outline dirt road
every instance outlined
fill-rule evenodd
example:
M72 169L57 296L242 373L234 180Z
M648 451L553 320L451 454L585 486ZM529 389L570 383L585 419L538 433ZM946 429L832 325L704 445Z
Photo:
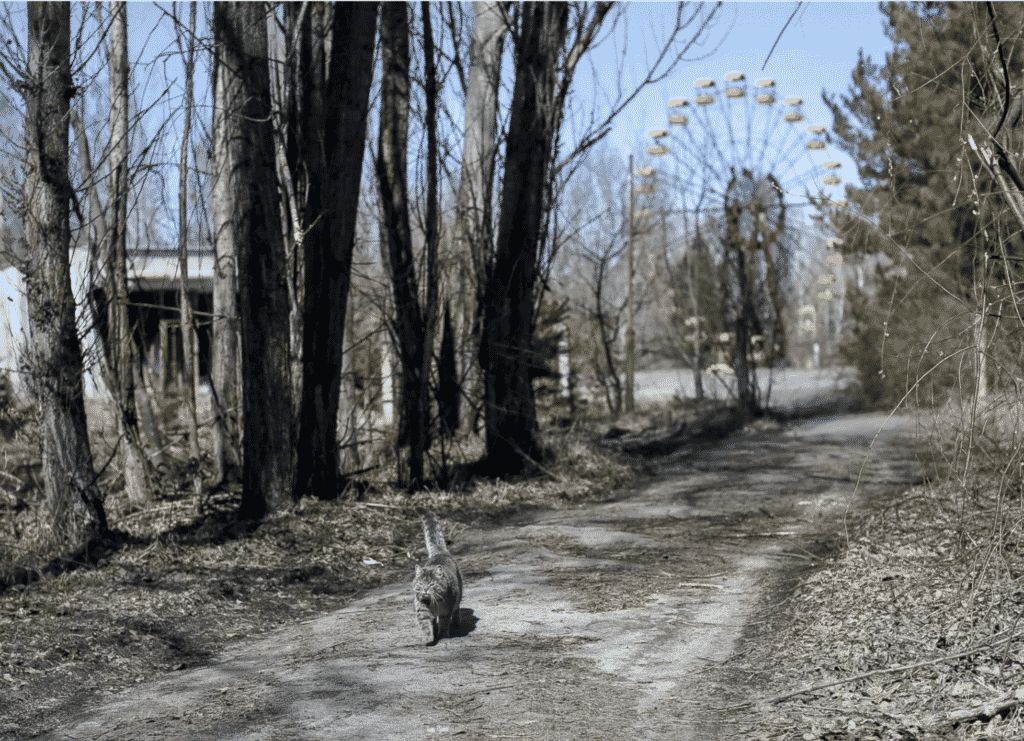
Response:
M616 737L674 739L731 737L713 708L723 704L710 688L707 671L728 657L761 606L786 577L843 538L843 514L867 497L882 496L916 479L911 422L891 419L865 464L867 449L884 416L849 416L776 430L738 434L715 447L678 451L652 485L602 503L565 511L529 514L498 527L445 524L464 574L463 635L426 648L420 643L408 582L381 589L331 615L284 629L203 667L124 692L103 707L88 709L51 739L429 739L457 735L461 738L600 739Z

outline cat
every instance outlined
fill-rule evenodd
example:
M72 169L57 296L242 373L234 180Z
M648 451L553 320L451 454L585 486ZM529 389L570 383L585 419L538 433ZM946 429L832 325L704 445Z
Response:
M417 565L413 585L414 601L417 620L423 633L426 645L432 645L442 638L451 636L451 630L459 626L459 609L463 588L462 576L457 564L447 548L441 528L434 514L427 510L420 516L429 558L423 566Z

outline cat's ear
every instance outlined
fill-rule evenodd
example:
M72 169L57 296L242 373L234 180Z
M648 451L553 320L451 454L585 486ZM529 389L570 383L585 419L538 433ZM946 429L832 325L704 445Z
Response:
M415 572L416 578L418 578L422 576L422 568L418 563L415 567Z
M443 566L439 566L435 567L434 572L436 578L440 580L444 578L445 576L444 570Z

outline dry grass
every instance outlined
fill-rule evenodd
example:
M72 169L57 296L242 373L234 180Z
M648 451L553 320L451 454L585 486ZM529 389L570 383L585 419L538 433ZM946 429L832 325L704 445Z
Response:
M1019 700L1013 696L1024 684L1024 503L1019 472L1022 406L1000 398L979 409L953 402L937 412L930 429L930 464L947 475L941 482L916 487L849 523L851 536L844 553L811 572L771 619L772 631L752 638L750 651L731 668L754 674L765 697L836 680L838 684L760 707L756 719L748 717L751 736L780 739L1024 739L1024 692ZM984 705L1004 700L999 713Z

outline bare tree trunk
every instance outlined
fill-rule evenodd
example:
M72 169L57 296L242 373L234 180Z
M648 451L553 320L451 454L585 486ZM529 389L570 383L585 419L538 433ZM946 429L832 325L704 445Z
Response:
M694 376L695 398L701 401L705 396L703 385L702 364L702 334L701 330L702 316L700 309L700 301L698 295L698 281L696 273L699 264L700 252L703 242L699 235L699 212L698 215L698 235L691 244L691 255L687 255L689 264L687 270L692 311L695 319L694 334L694 366L693 370Z
M136 408L133 369L137 352L128 318L127 245L128 159L129 154L127 14L125 1L115 1L110 3L110 119L111 139L108 207L111 215L105 253L108 279L113 295L108 307L110 362L113 398L117 405L119 434L124 443L119 448L119 463L124 476L125 490L130 502L138 507L151 499L151 488L139 433Z
M487 277L483 306L484 313L480 357L485 383L486 451L484 470L497 475L519 472L541 459L542 449L530 371L532 363L532 335L535 323L534 294L542 235L545 186L558 116L553 109L558 80L557 61L566 36L568 7L562 2L540 3L528 2L522 7L523 21L516 54L517 66L507 144L501 211L494 261Z
M238 299L241 335L242 397L245 448L242 473L243 487L239 518L252 521L280 510L293 495L294 479L292 461L292 420L286 256L281 229L271 115L265 7L262 3L226 2L213 5L214 40L219 56L218 96L224 103L223 117L218 119L226 130L218 135L227 137L225 157L217 162L219 177L228 178L226 194L232 208L227 216L237 258Z
M436 110L437 100L436 66L431 17L430 2L421 2L424 46L424 75L425 121L427 140L427 176L425 227L425 267L426 295L423 310L424 328L417 419L417 424L421 432L415 438L420 446L420 450L412 451L412 457L420 460L418 467L423 470L423 460L430 445L431 396L430 391L431 367L438 315L438 245L440 234L439 226L437 169L438 155Z
M754 267L757 234L754 230L748 239L743 238L741 223L746 205L740 196L731 195L737 191L738 176L734 173L726 192L725 205L725 247L727 259L733 267L736 287L734 298L735 304L734 343L732 365L736 377L739 412L743 420L748 420L755 414L757 405L756 392L756 377L749 361L750 339L757 321L754 299L755 282Z
M739 236L739 216L736 215L730 234L729 247L733 252L736 267L737 295L738 302L735 325L735 341L733 365L737 381L737 394L741 415L744 420L750 419L756 412L756 377L750 364L748 351L750 346L751 330L756 322L753 294L753 284L754 280L750 256L746 254L745 243Z
M192 475L194 500L197 511L202 507L202 481L196 405L197 356L195 324L188 289L188 166L188 151L191 126L195 43L196 4L191 2L188 49L185 65L185 108L179 167L179 239L178 243L180 288L179 295L180 318L183 352L183 364L185 369L184 390L189 438L189 469Z
M339 467L337 425L347 309L358 202L363 160L377 18L377 3L340 3L332 7L330 63L325 72L321 116L307 120L299 148L302 166L309 167L303 218L308 230L303 238L305 269L303 332L304 373L298 435L298 458L295 497L310 493L325 499L337 496Z
M282 192L279 204L287 256L292 393L294 415L293 428L297 432L300 426L303 374L303 319L305 272L303 245L308 223L302 219L307 210L296 189L301 187L303 198L309 185L319 193L320 183L299 159L308 131L317 131L316 148L306 143L305 148L314 150L319 160L312 165L321 174L323 113L322 108L326 70L325 47L328 43L330 9L326 3L288 3L282 5L283 24L279 24L275 14L268 14L268 30L271 42L271 78L277 171ZM312 228L323 228L315 221Z
M95 480L84 409L81 349L75 327L75 302L72 294L68 253L70 246L69 200L73 191L68 177L69 102L74 92L70 69L70 5L62 3L32 3L28 5L28 68L24 94L26 106L24 179L25 233L29 254L23 266L27 299L29 338L25 360L39 424L42 474L53 544L63 550L79 551L108 530L101 495Z
M984 321L987 305L984 289L982 289L982 303L981 310L976 318L974 327L975 339L976 370L977 374L976 385L976 397L983 402L988 398L987 361L988 343Z
M461 404L460 427L465 432L471 432L474 426L481 390L481 377L478 362L483 294L486 277L485 265L489 262L493 250L491 225L493 180L496 154L498 94L503 43L507 28L502 2L473 2L475 12L470 52L470 71L465 106L465 127L462 169L456 205L455 252L460 262L457 295L462 297L461 328L459 343L460 364L464 378L463 391L469 402Z
M213 198L214 230L214 267L211 366L211 388L214 417L213 446L214 471L211 486L216 487L238 478L241 470L241 400L236 239L233 212L232 176L229 169L232 162L231 134L229 106L237 105L237 101L229 98L229 93L237 93L232 83L232 72L225 65L217 46L214 55L213 165L214 169ZM167 364L161 344L161 376Z
M146 383L146 376L143 366L141 353L135 353L135 365L133 369L136 405L139 415L139 421L146 438L147 456L151 468L155 468L158 472L166 468L166 459L163 448L163 438L153 410L151 395Z
M341 378L339 386L339 400L337 414L337 429L338 469L341 474L356 469L361 465L359 442L358 398L356 386L356 371L354 353L354 313L350 303L348 310L345 327L345 344L342 357Z
M596 325L599 334L604 363L595 353L594 362L594 370L605 392L609 415L612 421L618 420L623 408L623 385L618 374L618 369L615 357L615 347L619 342L622 310L626 307L625 303L618 307L606 308L609 270L614 261L622 257L622 252L615 248L614 242L610 242L601 250L584 252L583 258L594 266L594 276L591 291L593 298L593 308L587 310Z
M446 301L438 363L438 379L437 400L439 421L442 438L453 438L459 426L460 392L457 374L454 330L452 325L450 307Z
M398 436L396 442L399 486L415 488L423 484L423 453L426 446L426 430L420 423L420 387L428 381L422 376L425 324L419 303L407 197L407 155L410 76L409 30L407 8L404 3L385 3L382 7L381 27L382 77L378 154L376 161L387 247L385 261L389 264L395 308L394 326L401 369Z

